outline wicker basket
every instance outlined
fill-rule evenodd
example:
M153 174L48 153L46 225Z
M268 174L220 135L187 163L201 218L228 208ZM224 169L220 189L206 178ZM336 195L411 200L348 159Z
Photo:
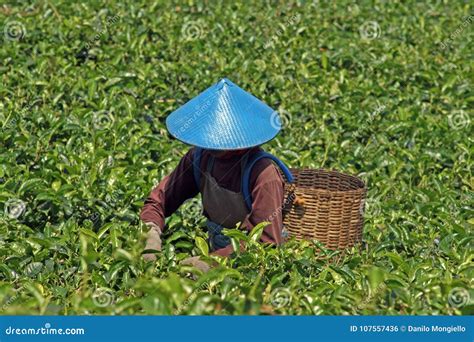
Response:
M353 246L362 240L363 215L366 192L365 182L356 177L343 174L336 171L331 171L320 169L290 169L295 178L295 183L285 185L286 196L284 210L284 224L290 235L298 239L317 239L330 249L342 249Z

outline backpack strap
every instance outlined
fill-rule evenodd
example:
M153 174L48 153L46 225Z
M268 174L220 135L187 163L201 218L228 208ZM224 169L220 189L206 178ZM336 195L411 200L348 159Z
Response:
M196 185L199 190L200 188L201 172L200 168L202 152L202 148L196 147L194 148L193 159L193 172Z
M285 176L287 181L291 184L294 180L294 178L287 166L279 159L273 155L269 153L260 150L250 157L248 161L245 166L243 174L242 173L241 189L245 202L249 211L251 211L252 207L252 199L250 191L250 177L252 169L256 163L258 161L263 158L267 158L272 160L278 166Z

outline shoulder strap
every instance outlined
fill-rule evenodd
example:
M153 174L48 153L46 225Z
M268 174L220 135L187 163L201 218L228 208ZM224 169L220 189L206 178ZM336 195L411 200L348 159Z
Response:
M250 211L252 207L252 199L250 191L250 177L252 169L256 163L258 161L263 158L268 158L272 160L278 166L285 176L288 182L292 183L294 180L293 176L287 166L279 159L273 155L269 153L260 150L252 156L250 157L245 166L244 171L242 175L241 187L242 193L248 209Z
M198 189L200 189L200 185L201 173L200 168L202 152L202 148L196 147L194 148L193 159L193 172L196 185Z

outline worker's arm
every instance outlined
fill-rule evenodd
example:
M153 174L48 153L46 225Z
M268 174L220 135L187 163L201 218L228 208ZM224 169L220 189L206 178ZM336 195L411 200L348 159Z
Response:
M278 170L272 162L266 159L263 159L256 163L252 171L250 182L252 198L253 200L251 213L245 219L242 226L249 231L258 223L266 221L271 223L264 230L261 237L261 241L278 245L282 243L282 206L284 198L284 182ZM229 256L233 251L232 245L230 245L226 247L218 250L212 254L223 256Z
M140 215L141 220L146 223L153 223L159 227L162 232L165 225L165 218L174 213L184 201L197 195L199 191L195 183L193 171L193 166L192 162L194 149L190 149L180 161L177 167L154 188L146 200Z

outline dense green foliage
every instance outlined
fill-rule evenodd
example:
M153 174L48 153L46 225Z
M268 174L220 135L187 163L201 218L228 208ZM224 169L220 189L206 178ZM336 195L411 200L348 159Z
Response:
M167 1L99 2L80 2L60 0L0 6L0 26L3 34L0 49L0 313L82 314L472 314L473 256L472 95L472 8L463 1L356 3L343 1L287 4L194 2L170 6ZM250 243L248 251L220 262L220 266L204 276L178 263L182 258L205 253L198 201L190 201L170 218L163 251L154 265L141 260L145 230L137 217L145 197L156 183L173 168L188 148L168 135L163 120L173 110L224 76L281 111L285 127L278 138L265 146L293 167L325 167L360 176L368 183L368 195L364 243L333 263L319 254L317 242L291 242L277 249Z

